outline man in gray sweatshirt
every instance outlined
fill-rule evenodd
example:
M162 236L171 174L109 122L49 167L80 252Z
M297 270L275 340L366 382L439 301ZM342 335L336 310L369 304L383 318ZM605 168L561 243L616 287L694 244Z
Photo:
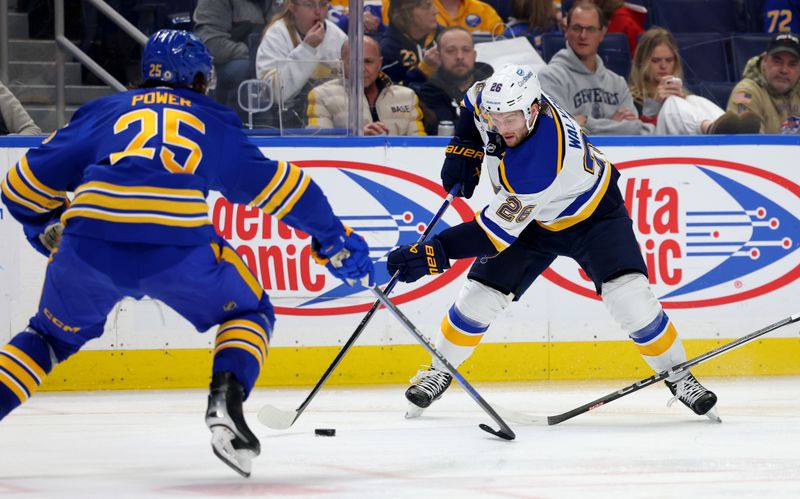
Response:
M543 90L555 99L559 105L570 113L589 135L609 134L626 135L652 134L654 127L650 124L640 121L626 81L623 77L607 69L598 55L598 48L606 32L607 22L600 8L588 1L579 1L574 4L567 17L566 48L556 53L539 75Z

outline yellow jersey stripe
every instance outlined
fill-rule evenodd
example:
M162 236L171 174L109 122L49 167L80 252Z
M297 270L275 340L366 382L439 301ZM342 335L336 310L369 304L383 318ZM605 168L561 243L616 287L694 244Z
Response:
M507 178L505 166L504 159L501 158L499 165L500 180L506 190L514 195L515 192Z
M483 334L467 334L454 327L449 320L449 317L446 315L441 324L441 330L444 336L449 342L461 347L473 347L478 345L484 336Z
M124 186L96 181L91 181L79 187L75 192L76 195L88 190L104 192L120 195L147 196L170 197L184 199L205 199L203 192L195 189L176 189L145 186Z
M272 192L277 186L286 174L287 167L287 163L283 161L278 161L278 165L275 173L270 181L267 185L254 199L250 204L259 207L270 197Z
M32 211L39 213L45 213L50 210L48 210L39 205L20 197L12 190L8 184L8 176L6 176L0 186L0 190L4 193L6 197L15 203L26 207Z
M270 214L274 213L277 208L284 203L285 200L299 182L302 172L298 167L290 163L288 165L289 170L286 180L280 188L270 197L269 202L261 209Z
M211 247L216 259L217 263L219 263L221 258L221 252L219 244L215 243L210 243Z
M499 252L504 250L509 246L506 242L499 238L495 236L493 232L486 227L482 222L478 213L475 219L478 224L483 230L494 246Z
M49 211L63 204L63 199L52 199L32 189L24 180L30 180L24 174L22 175L19 167L13 167L8 173L8 181L11 187L21 196L35 204L41 206ZM61 196L63 198L64 194L62 191Z
M657 356L666 352L674 343L677 337L677 332L671 321L670 321L665 331L655 340L647 344L636 344L641 354L647 356Z
M0 369L0 382L12 391L20 401L22 404L29 398L22 387L12 378Z
M252 291L257 298L261 299L263 289L256 278L250 271L239 255L229 247L225 246L222 250L222 259L234 266L242 278Z
M169 213L203 215L207 215L208 211L208 207L205 201L190 202L172 201L158 199L135 197L126 197L122 198L89 192L86 192L79 195L73 200L72 207L77 208L87 205L102 208L107 208L117 210L124 210L141 212L144 211L155 211Z
M565 141L563 125L561 118L556 109L552 109L552 114L556 124L555 128L557 137L557 155L556 174L560 173L563 165L565 152Z
M206 215L201 219L199 214L196 218L184 218L165 215L136 213L112 213L90 208L71 208L61 217L62 223L74 218L81 217L117 223L142 223L153 224L177 227L199 227L211 224Z
M226 349L233 348L246 351L252 355L256 360L258 362L259 366L263 366L263 363L260 352L251 345L241 342L227 342L218 346L214 350L215 354L222 351Z
M309 175L302 174L301 184L299 187L286 203L285 205L275 216L279 219L283 218L287 213L289 213L302 196L310 183L311 179Z
M1 349L14 358L18 362L23 365L31 371L37 379L39 385L47 374L44 369L25 352L13 345L8 344Z
M33 172L30 168L26 155L23 155L18 164L21 170L23 177L27 180L37 189L52 197L64 197L66 192L56 190L47 186L39 181L33 173Z
M0 353L0 367L11 373L18 381L22 383L27 390L28 393L32 395L38 387L38 383L36 381L30 374L11 358Z
M605 168L601 180L601 184L591 199L582 210L570 216L564 217L548 223L538 222L540 226L548 230L555 231L559 231L577 224L592 215L605 194L610 183L611 173L611 168Z

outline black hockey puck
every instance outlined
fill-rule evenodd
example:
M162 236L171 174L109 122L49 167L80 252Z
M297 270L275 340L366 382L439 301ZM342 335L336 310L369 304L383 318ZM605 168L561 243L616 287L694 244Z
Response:
M334 429L315 429L315 435L320 436L335 436L336 434L336 430Z

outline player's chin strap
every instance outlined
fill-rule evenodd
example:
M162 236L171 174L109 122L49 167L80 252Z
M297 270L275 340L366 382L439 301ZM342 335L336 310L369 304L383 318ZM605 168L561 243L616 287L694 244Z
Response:
M529 126L527 122L526 120L526 125L528 130L528 134L530 134L534 128L539 115L541 110L541 105L540 100L537 99L537 100L533 103L538 104L539 108L536 113L536 114L532 116L533 119Z

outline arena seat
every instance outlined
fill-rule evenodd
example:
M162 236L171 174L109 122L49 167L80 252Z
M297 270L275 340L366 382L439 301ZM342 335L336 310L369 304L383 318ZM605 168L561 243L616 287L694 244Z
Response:
M737 12L734 2L730 0L659 0L652 3L652 23L666 28L675 33L715 32L727 35L737 30Z
M772 35L760 33L747 33L743 34L735 34L731 36L732 65L734 81L741 79L744 68L748 60L752 57L765 51Z
M685 78L690 81L731 81L731 72L729 68L727 46L730 37L714 33L674 33L683 66Z

